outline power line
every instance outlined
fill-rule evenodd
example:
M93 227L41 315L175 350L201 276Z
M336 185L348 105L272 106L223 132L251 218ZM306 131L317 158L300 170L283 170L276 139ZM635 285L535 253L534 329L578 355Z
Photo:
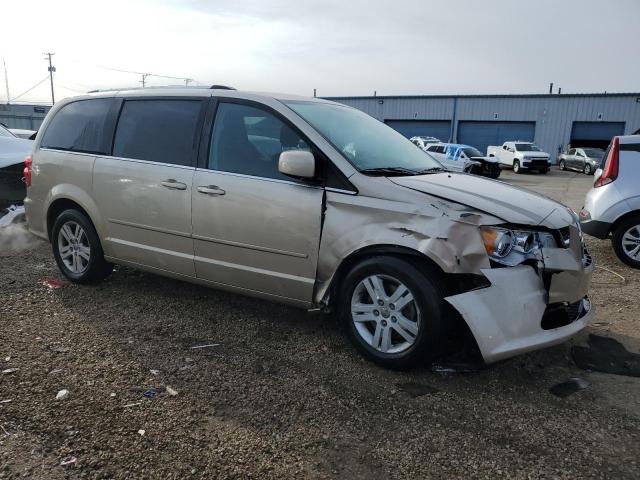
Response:
M43 83L48 79L49 79L49 75L47 75L41 80L30 88L24 92L9 100L13 101L25 95L33 90L39 86Z

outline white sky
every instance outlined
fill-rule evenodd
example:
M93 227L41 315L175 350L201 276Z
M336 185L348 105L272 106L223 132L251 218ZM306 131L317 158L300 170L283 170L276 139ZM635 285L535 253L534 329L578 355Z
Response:
M108 0L4 0L0 6L0 55L6 62L12 99L48 76L43 52L54 52L56 99L97 88L139 86L140 75L114 72L98 66L192 78L203 84L229 84L239 89L285 92L311 96L315 87L319 96L390 94L514 93L547 93L549 81L568 92L640 91L640 30L640 0L288 0ZM50 101L48 80L16 101ZM148 85L176 84L182 81L149 77ZM6 101L4 79L0 75L0 101Z

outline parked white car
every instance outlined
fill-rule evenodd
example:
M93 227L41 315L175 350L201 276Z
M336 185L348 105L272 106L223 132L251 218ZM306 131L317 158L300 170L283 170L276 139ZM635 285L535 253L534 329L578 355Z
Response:
M410 137L410 141L420 148L424 150L429 143L441 143L441 140L435 137L429 136L415 136L411 138Z
M524 170L536 170L541 173L547 173L550 166L550 155L542 150L535 144L531 142L513 141L507 141L501 146L487 146L487 157L496 157L501 165L513 168L514 173L520 173Z
M423 149L449 170L461 172L471 173L492 178L498 178L501 172L497 159L484 156L480 151L475 148L468 145L460 144L438 143L430 143Z

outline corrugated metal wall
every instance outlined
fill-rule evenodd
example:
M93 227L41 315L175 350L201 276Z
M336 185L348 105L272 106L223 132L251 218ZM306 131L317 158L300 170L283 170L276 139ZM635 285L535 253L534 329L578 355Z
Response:
M38 130L51 106L20 104L0 104L0 123L4 124L9 128L13 128L33 130Z
M625 122L624 134L630 134L640 128L640 93L629 94L557 95L490 96L473 96L443 97L439 96L393 97L330 97L331 100L343 103L359 109L382 121L389 120L454 120L455 111L454 131L453 138L457 142L457 129L459 121L506 121L535 122L535 142L544 150L550 153L554 162L557 152L570 141L573 121L584 121Z

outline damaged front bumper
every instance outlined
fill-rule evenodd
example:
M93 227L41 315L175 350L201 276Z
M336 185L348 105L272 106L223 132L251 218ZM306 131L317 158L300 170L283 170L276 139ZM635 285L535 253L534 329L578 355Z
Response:
M520 354L561 343L582 330L594 318L595 310L587 295L593 268L591 259L586 252L579 256L575 255L577 248L553 248L544 253L542 268L537 269L530 265L480 270L491 284L487 287L447 297L445 298L463 317L475 338L485 362L489 363Z

